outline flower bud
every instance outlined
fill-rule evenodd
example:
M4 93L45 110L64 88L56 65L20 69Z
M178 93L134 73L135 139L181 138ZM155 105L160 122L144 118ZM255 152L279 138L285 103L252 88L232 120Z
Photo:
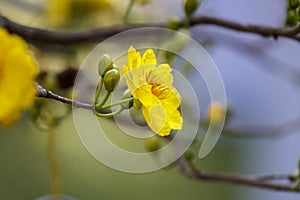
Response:
M132 107L133 105L134 100L133 99L128 102L123 104L121 104L121 106L123 109L128 109ZM122 100L127 99L132 97L131 94L130 90L128 88L124 93L122 99Z
M296 9L299 5L299 0L289 0L289 7L293 9Z
M111 57L109 55L105 54L103 54L98 64L98 72L100 76L104 77L105 73L112 69L113 69L113 61Z
M120 78L120 73L118 69L112 69L108 71L107 71L104 76L103 81L104 79L104 85L105 89L109 92L112 92L117 84Z
M199 5L198 0L184 0L183 2L183 6L186 16L188 17L192 16L197 9Z
M167 22L166 26L168 29L177 30L179 29L181 25L180 21L178 17L174 16L175 17L171 17Z
M286 25L291 26L293 26L297 24L298 20L298 13L295 12L297 11L293 9L289 9L287 12Z
M146 148L149 152L153 152L158 150L159 148L160 150L160 146L158 138L154 136L155 137L148 138L146 141Z
M215 102L211 104L208 110L207 115L207 120L212 122L215 123L222 122L220 121L224 120L225 116L223 115L225 115L225 111L223 107L218 103Z

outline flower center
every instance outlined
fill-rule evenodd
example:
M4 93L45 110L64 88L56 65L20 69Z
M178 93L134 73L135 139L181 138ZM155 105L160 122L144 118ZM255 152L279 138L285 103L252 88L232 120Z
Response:
M160 84L152 84L151 90L152 94L153 94L158 97L162 96L165 92L167 88L164 86Z

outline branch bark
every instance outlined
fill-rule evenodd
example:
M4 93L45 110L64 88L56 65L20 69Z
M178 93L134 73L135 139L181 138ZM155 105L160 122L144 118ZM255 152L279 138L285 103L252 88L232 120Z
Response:
M166 27L166 23L150 24L139 24L121 25L117 25L113 26L80 31L74 32L64 32L54 31L36 28L19 24L5 17L0 15L0 26L5 28L12 33L18 34L19 35L29 42L33 43L48 44L56 44L61 45L79 43L84 43L100 41L104 40L104 39L121 32L132 29L146 27ZM279 37L283 37L298 41L300 41L300 25L293 27L289 28L266 26L258 25L244 24L232 21L210 16L198 16L191 19L191 26L196 26L201 24L205 24L218 26L229 29L241 32L251 33L261 35L265 37L272 37L276 39ZM181 25L185 24L182 20Z
M266 189L278 191L295 192L300 193L300 187L297 188L290 184L285 185L276 183L272 183L269 181L287 181L295 184L297 179L293 179L293 175L288 175L290 174L285 175L281 174L266 175L256 176L252 175L244 176L246 175L241 175L218 173L210 173L202 172L189 164L182 156L178 161L181 169L184 175L193 179L201 181L208 181L221 182L235 184L245 186L255 187L261 189Z
M240 185L254 187L262 189L268 189L277 191L296 192L300 192L300 188L295 188L294 186L297 180L298 181L299 177L295 178L293 174L277 174L254 176L256 175L244 175L213 173L209 173L203 172L197 169L184 159L184 157L179 157L178 163L183 173L188 177L201 181L210 181L221 182ZM52 99L60 102L72 105L78 108L93 110L93 106L90 104L80 102L63 97L53 93L53 92L47 90L40 85L37 84L37 97ZM284 185L271 182L274 181L287 181L291 184ZM294 185L291 185L292 182Z
M71 105L77 108L81 108L85 109L94 110L93 105L86 103L81 102L66 98L58 95L46 89L40 85L38 84L36 84L37 92L36 96L39 97L44 98L51 99L67 104Z

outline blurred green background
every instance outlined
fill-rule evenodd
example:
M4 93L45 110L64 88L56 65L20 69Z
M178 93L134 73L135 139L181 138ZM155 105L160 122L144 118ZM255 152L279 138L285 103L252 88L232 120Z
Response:
M72 117L67 117L58 130L58 134L59 156L62 162L64 177L64 193L79 199L97 200L102 199L198 199L238 199L240 188L220 183L204 183L191 180L183 175L178 167L171 167L155 172L144 174L130 174L124 173L108 168L95 159L89 154L80 141L73 124ZM31 125L30 121L24 119L16 124L16 126L10 129L0 129L0 199L15 200L22 199L27 200L36 198L49 193L49 169L46 151L47 133L39 131ZM239 151L239 154L247 155L248 144L243 142L234 142L229 139L223 138L208 158L201 161L197 161L202 168L207 170L232 171L241 170L239 163L244 163L247 159L238 156L235 152Z

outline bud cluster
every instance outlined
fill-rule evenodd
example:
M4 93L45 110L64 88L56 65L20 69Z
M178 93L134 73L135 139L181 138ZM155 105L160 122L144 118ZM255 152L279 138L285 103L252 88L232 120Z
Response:
M287 10L286 17L285 25L288 26L294 26L299 22L300 18L299 16L300 16L299 0L288 0L288 6Z
M98 73L100 78L95 94L94 102L95 114L99 117L111 117L123 111L123 110L131 108L133 105L133 99L129 90L124 92L122 99L120 101L109 104L107 104L108 99L109 101L110 96L114 91L120 79L120 72L118 66L115 64L110 56L104 53L101 57L98 63ZM111 108L117 106L120 108L113 112ZM106 91L103 95L102 91L103 87Z
M109 55L105 54L101 57L101 58L98 64L98 72L101 77L103 80L105 89L109 92L112 92L117 84L120 78L120 73L118 68L116 64L114 64L112 59Z

